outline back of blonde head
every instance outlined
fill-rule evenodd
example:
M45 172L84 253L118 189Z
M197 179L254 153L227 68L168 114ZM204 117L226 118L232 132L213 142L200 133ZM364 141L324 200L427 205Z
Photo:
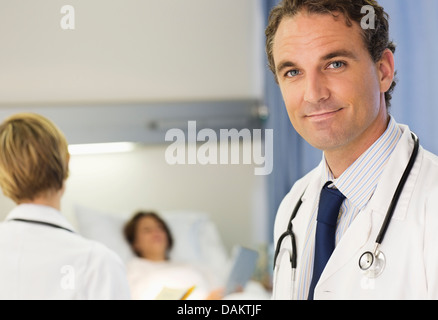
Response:
M68 164L69 160L68 145L64 135L51 121L41 115L30 113L22 113L11 116L0 125L0 186L4 194L15 202L20 203L24 201L32 200L41 195L50 192L55 192L63 188L64 181L68 178Z

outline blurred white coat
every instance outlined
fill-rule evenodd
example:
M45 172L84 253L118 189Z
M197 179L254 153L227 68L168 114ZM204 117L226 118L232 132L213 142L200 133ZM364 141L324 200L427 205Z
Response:
M55 300L68 299L95 300L112 299L130 299L130 293L124 265L119 257L100 243L85 238L74 232L72 227L61 213L55 209L47 206L31 204L21 204L11 211L4 222L0 224L0 255L1 259L0 268L0 300L33 299ZM33 222L17 221L12 219L21 219L47 223L54 226Z

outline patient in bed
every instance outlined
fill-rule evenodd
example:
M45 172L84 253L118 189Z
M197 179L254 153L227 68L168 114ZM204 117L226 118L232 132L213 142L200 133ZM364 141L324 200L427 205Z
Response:
M193 265L174 262L169 259L169 254L173 244L173 238L169 228L163 219L157 214L153 212L141 212L135 214L124 226L124 234L127 241L130 245L136 257L127 263L127 271L133 299L142 300L154 300L163 288L189 288L195 285L194 289L187 299L198 300L208 299L215 300L222 299L223 289L213 287L209 274Z

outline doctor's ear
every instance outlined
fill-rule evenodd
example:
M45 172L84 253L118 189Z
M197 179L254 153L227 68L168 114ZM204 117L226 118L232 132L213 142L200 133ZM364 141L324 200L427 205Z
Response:
M381 93L386 93L390 89L395 77L395 69L394 56L393 52L389 49L385 49L380 60L376 64L379 78L380 88Z

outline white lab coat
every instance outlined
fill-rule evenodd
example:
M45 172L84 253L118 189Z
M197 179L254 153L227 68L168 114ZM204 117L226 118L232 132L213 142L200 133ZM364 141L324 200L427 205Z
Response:
M0 224L0 299L6 300L29 299L59 300L64 299L91 299L95 300L112 299L130 299L130 294L125 267L119 257L100 243L86 239L76 233L54 227L32 223L11 220L17 218L22 219L42 221L57 225L70 230L74 230L63 215L52 207L30 204L22 204L13 209L9 214L4 222Z
M396 189L406 167L412 152L414 143L409 128L403 125L399 125L403 132L403 136L389 159L373 195L365 209L357 216L339 242L325 268L315 289L314 298L320 299L438 299L438 157L420 148L418 156L403 190L385 237L380 248L386 258L386 266L381 275L374 279L367 278L359 267L359 258L366 251L373 251L376 238ZM283 200L279 208L275 223L274 235L275 245L280 236L286 229L293 209L306 188L302 205L293 223L293 230L296 236L297 246L297 278L300 272L302 252L306 229L312 212L317 204L321 188L322 162L318 167L296 183ZM279 270L274 275L275 299L290 299L293 291L293 298L297 297L297 281L292 282L291 267L288 254L279 257ZM291 242L289 237L283 241L283 247L291 251Z

